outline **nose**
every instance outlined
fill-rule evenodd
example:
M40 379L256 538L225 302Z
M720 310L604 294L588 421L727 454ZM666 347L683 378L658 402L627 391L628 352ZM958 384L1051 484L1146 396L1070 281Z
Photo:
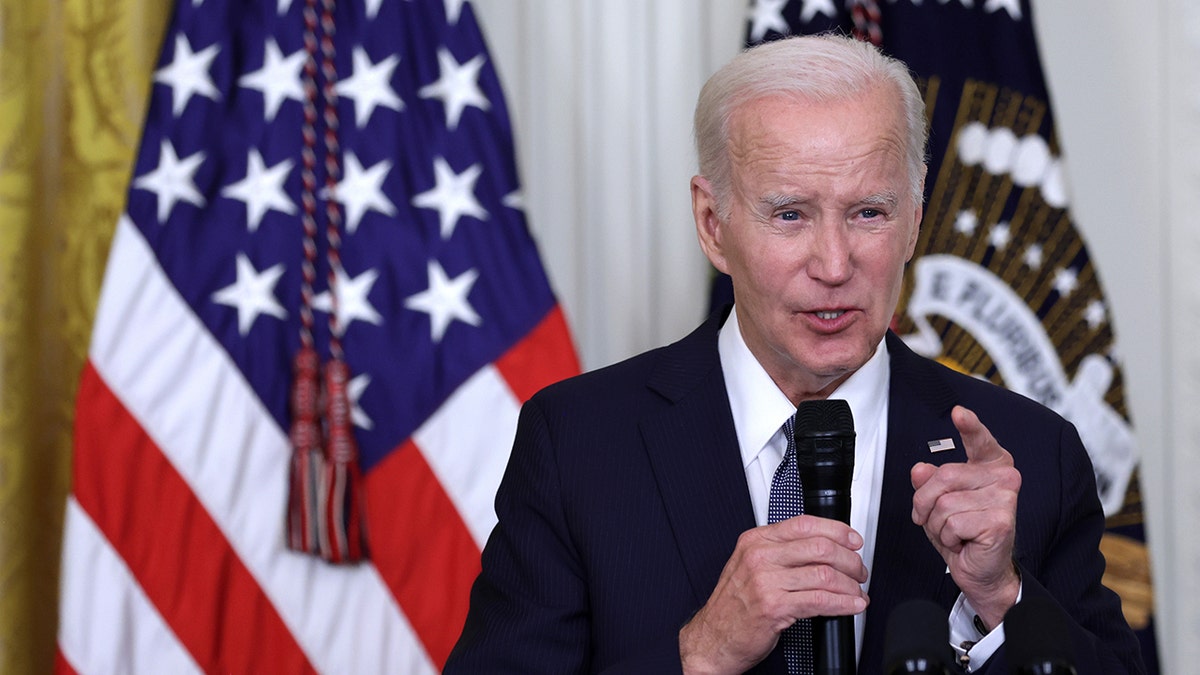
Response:
M846 228L838 224L823 224L816 229L806 265L806 273L813 279L829 285L840 285L849 280L853 272L850 236Z

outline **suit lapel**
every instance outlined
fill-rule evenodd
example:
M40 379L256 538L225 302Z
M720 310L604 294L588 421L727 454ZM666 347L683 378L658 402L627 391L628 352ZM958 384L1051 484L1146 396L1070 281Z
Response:
M714 317L686 338L664 349L649 386L672 404L640 421L640 428L676 543L699 605L707 600L740 534L755 525L753 513L717 350L717 330L723 317Z
M707 600L740 534L755 524L716 345L717 331L724 317L713 318L678 343L665 348L648 386L672 404L640 421L640 428L680 555L699 605ZM936 464L965 460L961 439L949 416L957 396L940 377L935 366L909 350L899 338L889 332L890 380L887 448L867 617L860 660L861 672L876 672L882 658L884 630L888 616L897 604L913 598L934 598L948 609L958 593L939 555L911 519L913 489L908 475L913 464L924 461ZM947 438L954 439L955 450L931 454L927 442Z
M939 376L935 366L912 352L893 333L886 337L891 362L887 444L879 516L869 592L871 603L868 609L860 663L877 665L882 657L884 631L888 617L896 605L913 598L935 599L948 609L957 593L940 556L928 541L922 529L911 520L913 491L910 475L911 466L919 462L941 464L951 461L965 461L961 439L950 418L950 412L955 402L955 394ZM947 438L953 439L956 449L932 454L927 443Z

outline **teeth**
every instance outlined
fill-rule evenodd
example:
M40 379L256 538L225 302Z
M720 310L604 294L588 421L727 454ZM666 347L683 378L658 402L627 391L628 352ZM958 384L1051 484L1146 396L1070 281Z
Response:
M824 312L820 311L816 312L817 317L824 320L830 320L835 319L839 317L844 314L844 310L837 311L826 311Z

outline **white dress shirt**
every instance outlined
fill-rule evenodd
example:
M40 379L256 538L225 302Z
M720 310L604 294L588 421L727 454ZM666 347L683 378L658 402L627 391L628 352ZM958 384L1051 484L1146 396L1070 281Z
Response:
M774 472L782 461L787 446L782 427L787 419L795 415L796 408L773 381L747 347L739 329L736 306L719 333L718 349L757 525L766 525L770 490ZM860 552L868 571L868 581L862 585L865 592L869 587L879 509L887 431L887 419L890 372L886 345L881 342L871 359L830 394L829 399L846 399L852 411L856 436L854 467L851 488L851 527L863 537L864 545ZM856 651L861 648L865 614L854 616Z
M719 332L718 350L756 522L760 526L766 524L770 490L774 472L782 461L786 446L782 425L797 409L774 382L748 348L740 331L736 305ZM869 589L880 503L887 435L890 377L890 364L885 341L881 341L870 359L831 393L828 398L846 400L852 411L856 437L854 467L851 488L851 527L863 537L864 543L860 553L868 572L867 582L862 585L865 593ZM961 656L963 641L975 643L970 650L968 672L980 667L1003 642L1003 625L982 637L973 624L975 613L961 593L950 615L951 643ZM860 653L865 622L865 612L854 616L856 656Z

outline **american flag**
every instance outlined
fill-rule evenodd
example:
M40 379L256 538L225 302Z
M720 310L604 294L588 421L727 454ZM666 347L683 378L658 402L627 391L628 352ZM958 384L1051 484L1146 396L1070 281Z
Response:
M125 213L117 224L77 403L73 486L67 509L57 665L61 672L438 672L459 633L484 542L494 523L492 496L507 460L520 404L541 386L579 371L565 323L524 221L505 101L470 5L464 0L268 0L179 0L163 44ZM292 359L302 345L306 212L314 217L311 337L322 360L340 348L350 372L348 395L361 468L369 558L360 564L336 565L286 546Z
M1075 424L1092 460L1108 527L1101 545L1108 564L1104 582L1121 595L1126 618L1138 633L1148 672L1158 672L1150 573L1137 468L1139 454L1127 405L1120 356L1100 276L1072 216L1064 166L1035 34L1031 0L752 0L747 13L747 42L754 43L791 34L838 31L877 43L882 50L906 62L923 89L930 126L929 168L921 233L893 327L916 350L960 370L983 377L1043 403Z

